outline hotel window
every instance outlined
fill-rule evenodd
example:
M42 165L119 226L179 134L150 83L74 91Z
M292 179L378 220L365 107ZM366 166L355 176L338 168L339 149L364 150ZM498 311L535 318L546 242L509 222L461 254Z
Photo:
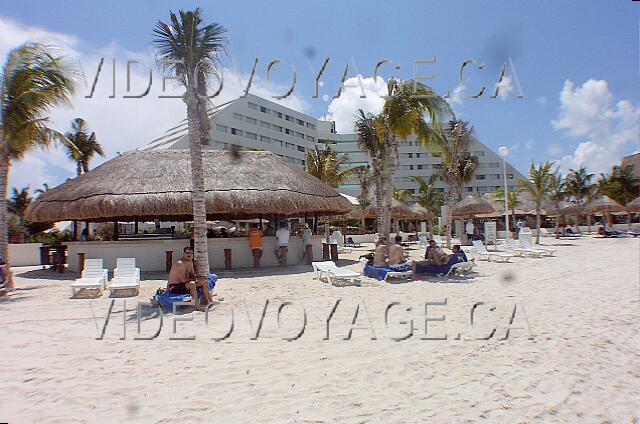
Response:
M293 122L294 120L294 118L288 115L285 115L285 119L290 122Z
M497 168L499 167L499 163L489 163L485 164L487 168Z
M277 145L279 144L280 147L283 147L283 141L274 139L272 139L272 143L273 143Z
M266 107L260 106L260 112L265 113L267 113L268 115L269 111Z
M473 187L466 187L464 188L466 192L473 192Z
M272 130L278 132L282 132L283 128L281 126L275 125L272 124L271 127Z
M260 121L260 126L266 128L270 128L270 124L269 123L264 121Z
M417 169L420 170L424 169L423 168L423 165L419 165L421 164L417 165Z
M283 116L284 115L280 112L274 111L274 113L278 118L282 118Z
M314 137L307 135L306 138L307 141L313 142L315 141Z
M295 164L295 158L287 157L286 158L287 162Z
M243 121L243 117L242 115L237 113L233 113L233 118L239 120Z
M514 174L509 174L507 175L508 179L514 179Z
M296 137L300 138L304 140L305 139L305 135L302 133L297 132L295 133Z
M231 128L231 134L241 136L243 135L243 131L235 128Z
M303 120L299 119L298 119L295 121L299 124L297 125L305 126L305 122Z
M440 152L436 152L432 153L432 156L435 157L441 157L442 155L442 153Z
M226 134L227 130L227 127L219 124L216 124L216 130L221 132L225 132Z
M258 109L257 108L257 105L255 103L249 102L248 103L248 108L254 110Z
M306 164L305 160L301 160L301 163L304 167Z
M247 132L246 131L245 136L250 139L257 140L257 134L249 132Z
M257 120L254 118L250 117L246 116L248 117L245 117L245 122L247 122L255 125L257 124Z
M474 155L480 157L486 155L484 154L485 152L483 151L475 151L471 153Z
M298 151L301 152L305 152L306 149L302 146L297 146Z
M294 149L295 147L295 145L291 143L289 143L287 142L285 146L286 146L287 149Z
M311 129L314 130L315 130L315 125L310 123L307 123L306 126Z
M421 153L416 153L415 156L416 158L420 158L421 157Z
M289 135L293 135L292 136L294 135L294 131L287 128L285 128L285 133Z
M446 192L445 191L445 189L443 188L437 188L438 191L442 193Z
M479 180L484 180L486 176L484 175L476 175L476 179Z
M270 138L266 136L260 136L260 141L263 142L268 143L270 142Z

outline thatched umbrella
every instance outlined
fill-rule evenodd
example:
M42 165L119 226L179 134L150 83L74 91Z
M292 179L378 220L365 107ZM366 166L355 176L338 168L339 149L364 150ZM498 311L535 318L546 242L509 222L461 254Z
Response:
M625 208L621 205L606 195L603 195L593 200L588 204L586 205L585 210L588 213L596 213L598 212L603 213L609 225L611 224L611 212L625 212Z
M433 213L429 210L421 205L417 203L416 203L409 208L415 213L416 217L416 219L423 220L429 220L433 218Z
M490 202L486 198L467 195L460 201L453 206L452 215L455 218L464 218L473 217L479 214L486 214L494 212L494 208Z
M640 197L639 197L634 200L630 202L625 205L625 208L627 212L631 212L640 213Z
M26 212L27 219L34 221L80 220L93 222L147 220L192 220L191 182L188 150L151 150L126 153L112 159L91 171L45 192L30 205ZM255 218L263 215L300 216L307 214L330 215L350 212L352 204L332 188L303 170L290 164L271 152L257 151L243 151L234 156L225 151L205 150L203 154L207 219L230 219Z
M411 219L417 216L416 215L415 212L405 204L401 202L396 199L392 199L391 208L391 214L392 218L397 219ZM376 204L372 204L366 208L363 215L367 218L377 218L377 213L375 205Z
M549 207L546 211L548 214L556 216L556 228L555 232L558 234L560 218L562 215L563 219L564 224L564 216L568 215L572 215L576 216L576 221L578 215L583 211L583 207L574 202L561 201L556 205L549 205Z

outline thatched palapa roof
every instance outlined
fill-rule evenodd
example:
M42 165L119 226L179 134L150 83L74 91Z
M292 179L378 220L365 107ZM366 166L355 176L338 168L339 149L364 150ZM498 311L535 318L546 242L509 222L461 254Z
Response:
M625 209L629 212L636 212L636 213L640 212L640 197L638 197L625 205Z
M421 205L417 203L416 203L409 208L415 213L416 217L416 219L424 220L428 220L433 218L433 214L432 212Z
M412 219L416 217L416 214L405 204L401 202L396 199L392 199L391 208L391 214L392 218L397 219ZM364 218L377 218L376 206L373 202L370 206L365 209L364 214Z
M621 205L607 196L603 195L593 200L585 206L585 211L589 213L600 212L622 212L626 209Z
M473 217L479 214L486 214L494 212L494 209L491 203L484 197L478 197L471 195L467 195L460 201L453 206L452 211L452 216L458 218Z
M188 150L150 150L127 153L112 159L91 171L49 190L32 203L26 211L26 219L33 221L52 221L71 220L94 221L131 221L135 219L192 220L191 176ZM333 215L350 212L352 204L335 190L303 170L290 164L271 152L255 151L238 152L236 157L225 151L205 150L203 156L207 218L211 219L267 217L271 215L288 216L301 216L305 214Z

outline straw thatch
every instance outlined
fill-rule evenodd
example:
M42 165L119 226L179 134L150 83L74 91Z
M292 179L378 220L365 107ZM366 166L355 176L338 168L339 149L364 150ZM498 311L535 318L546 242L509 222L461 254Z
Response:
M188 150L152 150L126 153L109 161L89 172L49 190L32 203L25 213L28 220L35 221L80 220L84 221L141 220L192 220L191 176ZM334 215L349 212L352 208L352 204L335 190L303 170L290 164L271 152L255 151L240 152L235 157L226 151L204 150L203 157L207 219L237 219L271 215L288 216L301 216L305 214Z
M416 219L424 220L428 220L433 218L433 213L421 205L417 203L413 205L409 208L416 214Z
M396 199L392 199L391 207L392 211L391 216L395 219L412 219L416 217L416 214L405 204L401 202ZM372 204L366 208L364 212L364 218L377 218L377 213L375 204Z
M486 214L494 212L494 208L490 202L484 197L478 197L470 195L467 195L460 201L453 206L452 212L452 216L458 218L473 217L479 214Z
M625 209L629 212L633 212L640 213L640 197L639 197L634 200L626 204Z
M624 212L625 208L621 205L607 196L603 195L593 200L590 203L586 205L585 210L587 213L604 212Z
M547 210L548 214L553 215L577 215L582 213L583 207L573 202L561 201L558 205L558 207L552 206Z

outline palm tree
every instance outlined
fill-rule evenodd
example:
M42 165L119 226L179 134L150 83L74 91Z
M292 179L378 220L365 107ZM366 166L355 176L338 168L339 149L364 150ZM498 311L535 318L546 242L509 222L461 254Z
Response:
M345 168L345 164L349 163L349 157L346 155L340 155L339 157L331 147L327 145L322 151L316 146L313 150L309 149L306 156L307 172L329 185L333 187L337 187L342 184L352 175L361 168L360 167L350 168Z
M406 204L408 199L409 200L412 196L412 195L411 191L404 189L406 190L394 190L393 197L395 199L401 202Z
M9 52L4 67L1 72L2 78L0 82L0 256L8 257L7 227L8 223L7 204L7 194L8 176L11 160L20 160L29 151L37 147L46 147L55 142L70 144L64 135L49 127L48 111L55 106L69 102L74 90L74 73L52 47L36 43L26 43Z
M457 120L451 120L445 131L447 141L438 147L442 152L442 163L438 170L439 175L449 185L449 191L447 197L448 211L446 219L447 233L447 247L450 248L451 244L451 234L452 210L454 202L462 199L462 187L473 179L478 166L478 158L469 152L469 147L475 140L473 127L469 127L468 122Z
M507 193L507 206L511 212L513 223L513 228L516 229L516 217L515 210L521 203L518 197L518 190L508 190ZM495 191L492 196L494 200L504 202L505 195L504 194L504 189L500 188Z
M429 210L435 218L437 216L441 213L441 207L444 203L444 194L434 186L438 179L438 175L432 173L426 181L423 177L417 176L410 176L409 179L418 184L417 194L413 196L417 203Z
M7 202L7 206L8 212L14 214L18 218L20 225L24 225L25 222L24 217L24 213L26 209L32 201L32 199L29 193L29 186L18 191L16 188L13 188L13 194L11 198Z
M554 183L554 177L555 171L551 171L554 164L553 162L547 162L540 164L536 167L532 161L530 168L528 179L519 182L522 191L529 193L535 204L536 216L536 228L538 229L536 237L536 243L539 243L540 238L541 218L541 206L543 201L549 194Z
M589 197L593 195L594 188L591 179L593 178L594 174L587 173L586 169L584 166L576 170L570 169L570 171L566 178L566 190L569 195L574 197L579 207L581 207L585 205ZM579 233L579 223L578 216L576 213L576 228Z
M560 203L567 198L567 194L565 188L565 180L561 174L557 171L551 175L548 196L548 198L551 202L557 211L560 207ZM556 217L555 222L555 229L556 239L559 239L559 217Z
M41 189L36 189L35 191L39 197L40 194L43 194L49 190L49 186L47 182L43 183L43 188Z
M74 145L76 149L70 148L66 148L68 157L76 163L76 170L78 176L89 171L89 163L95 154L97 154L104 157L104 152L101 145L97 141L95 132L89 133L89 129L87 123L81 118L75 118L71 124L71 132L66 132L65 135Z
M384 188L382 180L382 176L383 170L386 166L386 149L376 130L376 122L380 119L369 113L365 114L363 110L359 108L354 126L354 130L356 135L358 148L368 154L371 159L371 176L374 186L374 196L377 216L376 227L378 234L383 234L382 203Z
M393 180L399 161L399 142L406 139L412 134L416 135L417 139L422 146L446 144L441 133L441 123L448 117L454 115L447 101L436 94L433 89L416 81L407 81L402 83L395 79L390 79L387 85L388 97L376 122L376 129L378 136L383 142L387 156L386 165L383 169L382 182L384 193L382 214L383 228L383 234L388 238L390 230L391 216L391 202L394 190ZM425 114L429 117L430 124L425 121Z
M610 174L601 174L597 184L599 192L609 197L619 203L625 205L639 196L640 196L640 180L634 176L633 165L627 165L625 166L614 166Z
M154 30L157 57L162 60L179 61L173 67L181 85L187 89L183 98L187 108L187 115L192 185L191 189L193 205L194 225L195 258L199 265L197 273L199 281L204 282L209 272L208 250L207 246L205 194L202 157L202 144L209 144L209 119L207 97L207 82L211 77L219 78L220 55L225 54L227 41L225 37L226 29L216 23L204 25L200 9L196 8L193 12L180 10L178 16L170 11L170 24L158 21Z

